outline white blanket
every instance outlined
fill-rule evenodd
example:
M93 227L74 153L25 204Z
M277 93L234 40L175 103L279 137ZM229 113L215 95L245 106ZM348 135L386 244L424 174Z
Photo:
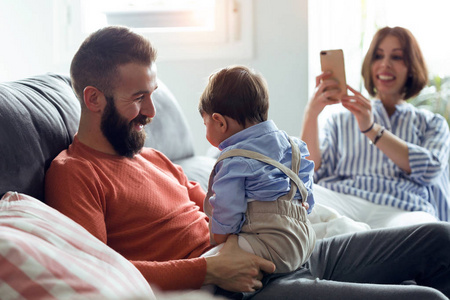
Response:
M321 239L338 235L342 234L351 233L362 231L370 230L369 225L361 222L357 222L345 216L340 215L337 211L330 207L320 204L316 202L312 211L308 216L308 218L312 224L315 231L317 239Z

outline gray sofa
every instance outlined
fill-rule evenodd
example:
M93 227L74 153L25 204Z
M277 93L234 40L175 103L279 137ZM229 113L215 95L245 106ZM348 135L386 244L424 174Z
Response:
M44 175L54 157L71 143L74 135L77 131L80 113L80 106L70 86L70 77L63 75L50 73L16 81L0 83L0 198L8 191L15 191L29 195L44 202ZM161 151L170 158L173 162L182 166L189 179L196 181L206 188L209 174L215 161L212 157L195 155L193 141L187 122L175 98L168 88L160 81L159 87L152 97L157 113L152 123L146 127L147 135L146 145Z

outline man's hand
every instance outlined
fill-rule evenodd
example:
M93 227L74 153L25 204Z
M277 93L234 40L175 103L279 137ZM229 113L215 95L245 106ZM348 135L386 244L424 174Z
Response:
M226 242L227 238L231 235L229 234L212 234L214 240L217 244L221 244Z
M228 238L222 249L215 255L210 257L206 257L207 265L207 273L205 279L204 284L214 284L226 290L237 292L252 292L262 287L262 272L271 273L275 271L275 265L271 262L241 249L238 244L238 238L235 234L228 237Z

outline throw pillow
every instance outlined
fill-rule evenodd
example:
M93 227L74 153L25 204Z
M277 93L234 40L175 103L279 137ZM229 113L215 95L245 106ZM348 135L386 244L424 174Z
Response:
M93 236L82 227L67 217L33 197L15 192L7 192L0 201L0 294L3 299L155 299L154 293L140 272L126 259Z

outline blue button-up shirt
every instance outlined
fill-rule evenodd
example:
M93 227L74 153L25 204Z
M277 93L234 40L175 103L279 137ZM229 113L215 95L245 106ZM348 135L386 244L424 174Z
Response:
M213 207L213 215L210 220L212 233L218 234L239 233L245 218L248 200L269 201L274 201L290 191L290 179L281 170L257 160L241 157L231 157L219 162L216 166L212 189L215 195L211 197L210 202ZM218 147L223 152L233 149L243 149L258 152L280 162L291 169L292 151L288 136L284 131L278 130L274 122L269 120L250 127L235 134L224 141ZM308 191L307 201L311 210L314 204L312 193L312 188L314 169L314 162L305 159L309 154L305 143L297 138L292 138L299 147L301 155L301 163L298 175L303 182ZM293 199L302 199L298 191Z

